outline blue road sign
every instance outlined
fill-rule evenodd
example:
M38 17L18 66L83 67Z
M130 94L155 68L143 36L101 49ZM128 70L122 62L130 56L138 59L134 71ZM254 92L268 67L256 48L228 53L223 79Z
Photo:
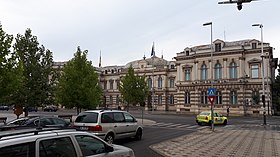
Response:
M216 96L216 88L208 88L207 94L209 95L207 96Z

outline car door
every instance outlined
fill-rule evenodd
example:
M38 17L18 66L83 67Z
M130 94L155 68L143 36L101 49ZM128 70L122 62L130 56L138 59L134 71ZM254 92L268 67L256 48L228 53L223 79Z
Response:
M113 112L114 120L114 130L116 134L117 138L124 138L128 136L127 125L125 122L125 120L124 116L122 112Z
M125 112L123 113L125 118L126 128L127 134L131 137L135 135L136 134L136 130L138 126L136 119L131 115L128 113Z
M221 116L217 113L214 114L214 118L215 122L214 120L215 124L221 124L223 121Z
M77 150L74 145L72 139L68 136L59 137L57 136L53 136L55 137L42 138L37 140L36 143L36 150L39 150L37 151L36 152L36 157L56 157L58 156L77 157Z
M75 138L79 146L83 157L116 157L117 152L110 152L110 153L107 151L109 146L105 144L105 143L98 139L94 137L86 135L76 135Z

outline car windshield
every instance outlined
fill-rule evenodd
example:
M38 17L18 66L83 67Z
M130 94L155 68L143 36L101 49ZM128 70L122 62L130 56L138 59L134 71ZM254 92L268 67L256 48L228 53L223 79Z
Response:
M211 113L207 112L203 112L198 115L209 115Z
M97 123L98 113L94 113L84 112L85 113L81 113L80 116L79 114L75 121L77 123Z

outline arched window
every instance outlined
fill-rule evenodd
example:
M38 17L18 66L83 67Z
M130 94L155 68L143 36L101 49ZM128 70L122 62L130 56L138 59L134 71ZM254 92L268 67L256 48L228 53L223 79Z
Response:
M202 91L201 94L201 103L203 104L207 104L208 103L207 100L207 92L206 91Z
M222 78L222 67L220 63L216 63L218 64L215 64L215 70L214 68L215 76L215 80L218 80Z
M190 104L190 93L189 92L185 92L185 104Z
M158 88L160 88L161 90L162 86L162 78L160 76L158 79Z
M204 63L201 67L201 80L206 80L207 78L207 67Z
M230 94L230 104L235 105L237 104L237 92L235 91L231 91Z
M186 68L188 69L185 69L185 81L190 81L191 77L190 79L191 75L190 77L191 73L191 69L190 68Z
M217 91L216 94L216 101L215 99L216 104L222 104L222 92L221 91Z
M150 78L147 79L148 88L151 89L152 89L152 79Z
M235 62L231 62L233 63L230 63L229 70L230 75L230 79L236 79L237 77L237 64Z
M174 96L172 95L170 95L169 103L172 104L174 104Z
M158 104L162 104L162 95L158 95Z
M260 101L260 95L258 91L253 91L252 94L252 105L258 105Z

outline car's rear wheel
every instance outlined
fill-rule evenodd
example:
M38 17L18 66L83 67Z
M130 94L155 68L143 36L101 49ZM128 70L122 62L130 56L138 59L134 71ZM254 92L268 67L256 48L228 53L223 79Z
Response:
M141 140L142 138L142 129L138 129L135 136L135 140Z
M111 133L110 133L105 137L105 141L110 144L113 144L114 142L114 135Z
M223 125L227 125L227 120L224 120Z

